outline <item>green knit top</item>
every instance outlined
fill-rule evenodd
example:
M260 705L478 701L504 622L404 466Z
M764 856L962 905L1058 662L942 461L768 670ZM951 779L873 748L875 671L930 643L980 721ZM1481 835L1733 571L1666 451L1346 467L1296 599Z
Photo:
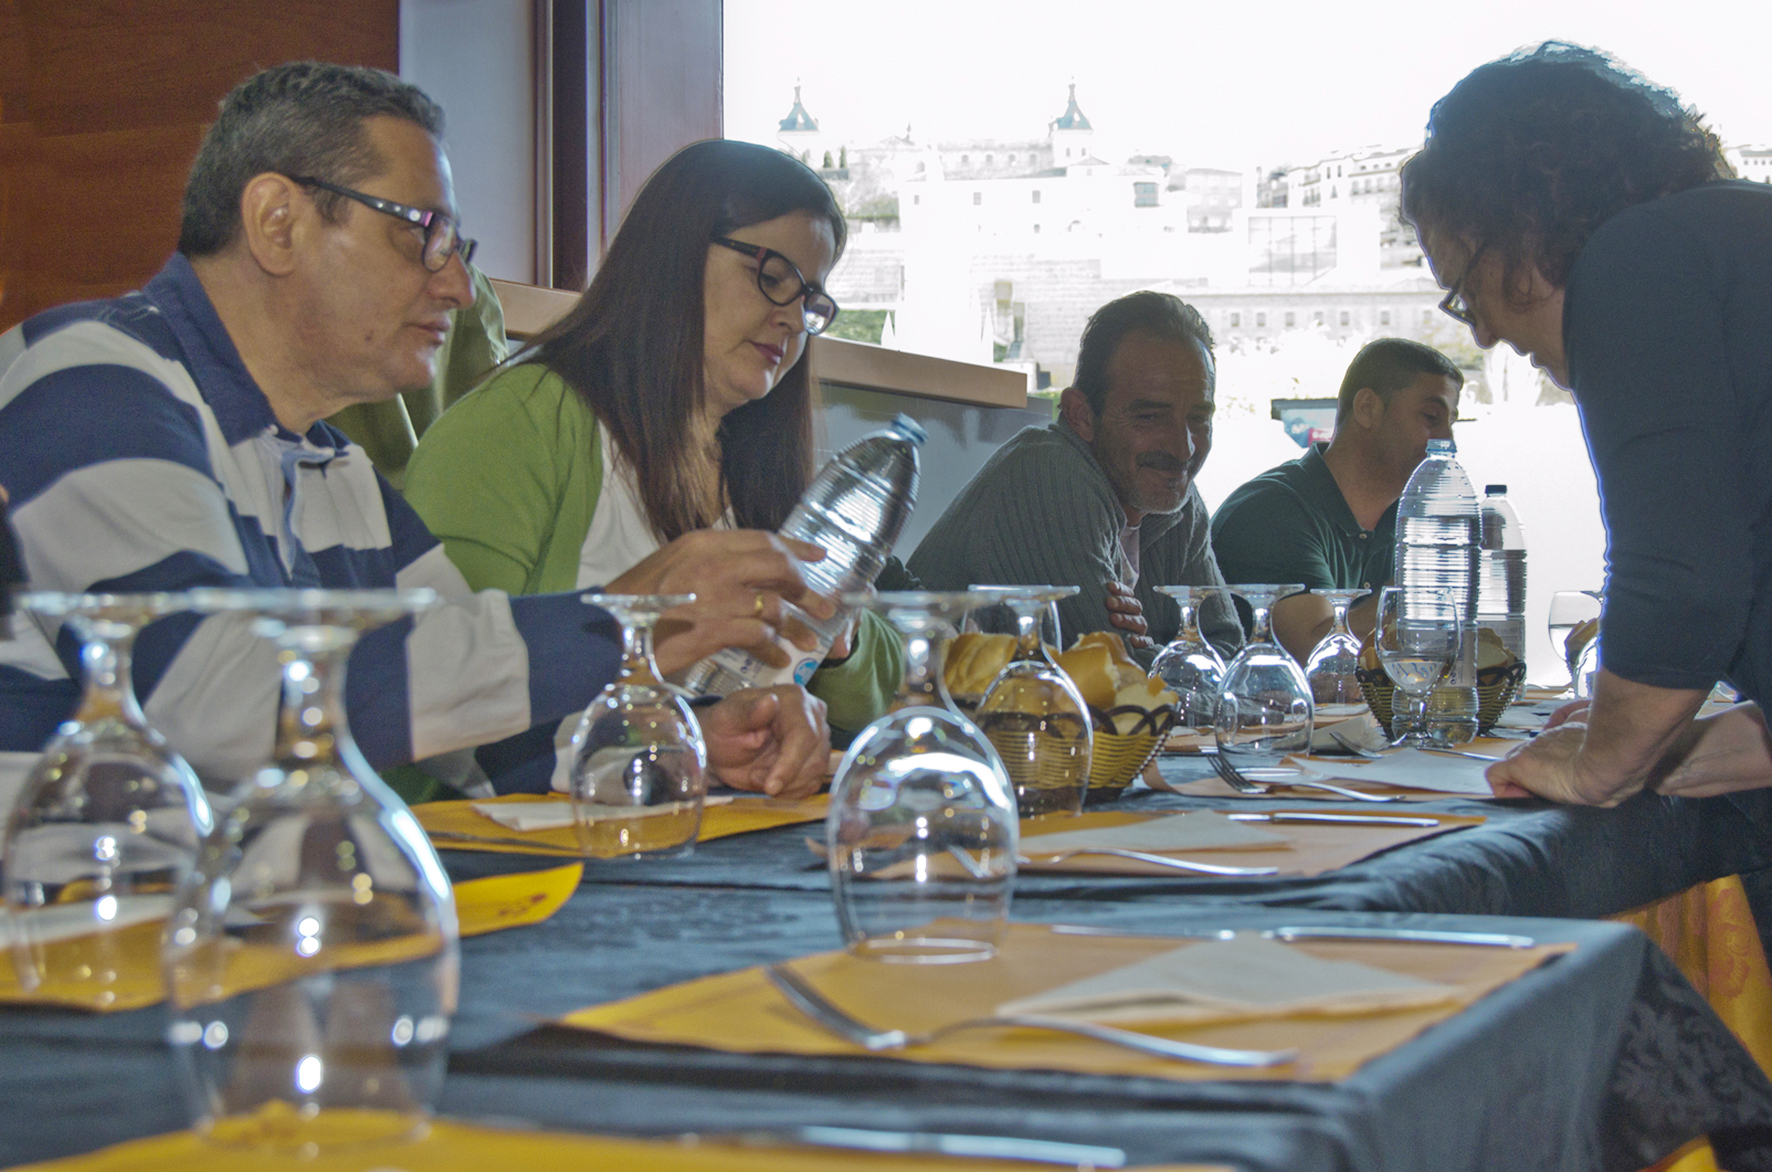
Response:
M595 414L563 379L540 364L521 364L505 370L455 403L427 429L407 467L404 493L473 589L498 588L514 595L576 590L580 555L602 495L604 471ZM849 659L815 672L808 690L826 702L833 727L856 731L883 713L902 676L902 649L889 623L864 612Z

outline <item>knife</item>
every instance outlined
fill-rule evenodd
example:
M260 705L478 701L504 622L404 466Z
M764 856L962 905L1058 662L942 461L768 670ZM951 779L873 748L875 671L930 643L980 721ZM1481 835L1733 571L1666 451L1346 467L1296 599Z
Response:
M1262 821L1276 823L1329 823L1365 825L1420 827L1437 827L1443 824L1439 819L1430 817L1351 814L1320 812L1282 812L1278 813L1232 813L1227 816L1232 820L1249 822Z
M1533 938L1518 935L1442 930L1378 927L1285 926L1265 929L1245 928L1264 937L1286 941L1303 940L1399 941L1497 947L1521 949L1537 946ZM1206 929L1183 929L1160 932L1145 932L1087 925L1051 924L1049 929L1056 934L1066 935L1193 939L1232 939L1239 930L1234 928Z
M1045 1163L1070 1167L1123 1168L1128 1160L1123 1149L1025 1138L881 1130L826 1126L805 1126L785 1129L702 1135L698 1139L733 1142L749 1146L786 1144L831 1149L893 1153L929 1153L964 1157Z

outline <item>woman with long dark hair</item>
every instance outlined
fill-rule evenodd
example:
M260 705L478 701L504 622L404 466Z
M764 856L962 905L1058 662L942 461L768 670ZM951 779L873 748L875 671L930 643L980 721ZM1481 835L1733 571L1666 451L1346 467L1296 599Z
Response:
M1573 393L1599 482L1608 539L1608 590L1600 637L1602 665L1592 703L1490 770L1491 785L1502 795L1537 794L1563 801L1611 806L1646 788L1695 796L1772 784L1772 744L1757 703L1698 721L1693 718L1719 678L1761 704L1772 690L1772 187L1736 181L1715 134L1675 96L1592 49L1551 43L1481 66L1433 106L1425 148L1402 169L1402 202L1446 295L1442 308L1471 328L1479 347L1506 341Z
M845 245L846 223L830 191L814 172L784 153L751 144L717 140L686 146L657 170L637 197L589 289L574 308L428 429L407 470L405 493L474 588L498 587L516 595L620 584L624 573L674 539L718 528L774 532L785 521L813 475L814 389L803 358L809 336L831 323L837 308L821 287ZM810 690L829 704L832 724L855 730L882 712L900 673L897 639L879 620L867 616L813 678ZM781 596L761 583L739 601L804 645L808 631L781 615ZM684 610L690 621L731 600L712 596ZM772 662L786 662L781 648L767 641L747 649Z

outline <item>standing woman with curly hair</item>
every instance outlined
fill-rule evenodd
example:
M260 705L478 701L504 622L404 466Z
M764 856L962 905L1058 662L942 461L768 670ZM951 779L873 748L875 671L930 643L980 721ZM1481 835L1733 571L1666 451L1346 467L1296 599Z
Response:
M826 328L838 310L822 287L843 248L847 226L835 199L818 175L782 151L715 139L686 146L658 169L639 193L587 292L570 312L440 417L426 432L408 467L404 492L473 587L527 594L618 584L630 569L678 538L772 542L813 476L815 392L803 358L809 336ZM902 671L898 639L877 616L866 614L813 678L808 690L828 705L831 724L856 731L884 710ZM763 579L738 590L713 590L678 614L687 622L736 595L744 610L810 648L811 631L782 613L781 593ZM778 666L788 661L781 649L766 640L746 648Z
M1591 705L1488 771L1492 786L1503 795L1533 793L1563 801L1612 806L1643 789L1700 796L1772 784L1772 749L1759 707L1772 691L1772 187L1735 180L1715 134L1674 95L1591 50L1551 42L1477 68L1432 108L1425 147L1403 169L1403 206L1447 295L1441 308L1470 326L1480 347L1506 341L1575 395L1598 480L1608 538L1608 592L1601 633L1604 663ZM1692 719L1717 680L1727 679L1753 703L1704 721Z

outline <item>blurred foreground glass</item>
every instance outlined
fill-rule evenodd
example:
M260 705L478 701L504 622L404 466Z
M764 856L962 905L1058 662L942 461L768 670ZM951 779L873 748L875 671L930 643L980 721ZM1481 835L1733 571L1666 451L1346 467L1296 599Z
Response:
M1397 746L1440 746L1444 744L1429 727L1427 716L1429 697L1451 670L1458 654L1464 624L1453 594L1448 591L1387 586L1381 593L1374 644L1380 663L1396 687L1392 704L1392 743Z
M1348 610L1353 601L1371 592L1364 589L1321 589L1313 592L1332 604L1333 622L1331 630L1312 651L1305 668L1318 716L1353 716L1367 707L1356 675L1361 649L1360 641L1352 635L1347 622Z
M845 604L875 608L899 630L905 648L906 674L888 712L858 735L835 771L825 837L836 911L848 950L860 957L902 963L951 963L986 959L994 955L1006 926L1015 875L1018 827L1015 801L1000 756L977 727L954 707L942 681L945 646L960 615L985 597L967 592L846 594Z
M597 858L685 855L694 850L707 786L705 740L684 694L662 679L653 656L653 627L666 611L695 601L695 595L624 595L591 593L581 597L608 612L623 626L623 658L618 677L587 707L574 734L570 785L578 838L584 853Z
M164 957L171 1002L169 1030L196 1130L218 1144L304 1154L417 1135L440 1094L459 979L456 915L451 888L430 842L403 801L378 778L352 740L343 708L345 664L361 632L422 611L436 600L431 590L345 591L299 590L197 591L191 593L192 608L212 614L209 622L244 622L275 646L283 672L282 703L271 761L241 782L230 809L205 841L168 926Z
M1218 698L1222 690L1226 666L1220 654L1204 639L1199 627L1199 612L1207 598L1222 591L1221 587L1158 586L1157 591L1174 599L1181 610L1181 625L1177 638L1158 653L1150 670L1179 696L1177 733L1200 735L1211 729L1215 723Z
M41 619L60 620L80 638L85 692L73 717L62 725L27 777L6 823L3 859L12 957L23 990L39 998L100 1009L158 1001L164 989L159 960L160 935L178 882L191 865L201 840L213 827L211 808L193 771L146 722L132 687L131 654L136 636L151 621L186 608L183 594L103 595L25 593L14 601L19 610Z
M1057 601L1079 593L1077 586L974 586L971 591L998 599L1016 619L1016 648L977 706L976 724L999 754L1016 797L1019 814L1023 817L1063 811L1081 813L1087 788L1093 749L1092 723L1087 705L1075 684L1049 656L1042 638L1042 617L1055 610Z
M1272 638L1270 616L1275 601L1304 589L1301 584L1237 584L1228 588L1249 604L1255 616L1251 638L1228 666L1216 713L1215 740L1218 751L1234 770L1253 780L1262 780L1262 770L1282 769L1285 756L1308 752L1315 719L1310 686L1297 662Z

